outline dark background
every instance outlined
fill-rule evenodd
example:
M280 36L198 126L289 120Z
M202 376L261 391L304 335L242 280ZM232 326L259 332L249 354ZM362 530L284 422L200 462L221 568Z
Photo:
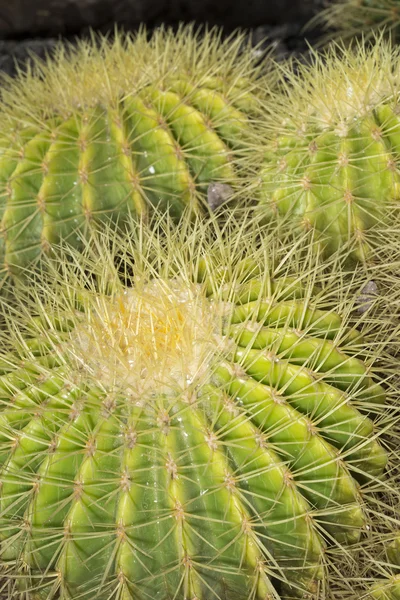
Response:
M0 72L15 73L15 62L23 65L31 52L42 56L51 49L59 38L74 39L78 36L86 36L92 28L103 33L112 32L116 24L120 29L135 30L141 24L145 24L151 29L163 23L173 25L184 22L222 26L227 33L238 28L246 28L255 44L267 38L275 44L278 58L292 53L299 54L307 51L307 40L312 44L321 33L316 29L304 33L304 27L316 12L320 9L326 0L0 0Z

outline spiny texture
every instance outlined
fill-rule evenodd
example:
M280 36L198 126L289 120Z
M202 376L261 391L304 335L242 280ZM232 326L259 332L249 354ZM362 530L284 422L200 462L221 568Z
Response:
M400 600L400 534L395 525L394 531L381 532L371 531L371 535L366 548L360 548L357 558L359 568L356 576L363 577L365 582L370 582L369 589L359 596L364 600ZM398 460L397 459L389 470L398 472ZM395 510L398 515L398 500L396 500L396 505ZM398 475L395 485L399 485Z
M234 188L237 181L235 158L246 152L253 117L260 113L268 85L255 64L255 56L243 35L224 40L220 32L213 30L202 37L191 28L182 28L177 32L158 30L149 41L145 30L134 36L116 34L114 41L102 38L79 42L76 48L60 45L51 60L41 63L37 58L27 73L20 73L15 81L7 80L0 95L0 275L19 274L21 269L36 262L58 242L67 239L70 244L78 247L82 231L110 219L121 224L129 213L143 214L154 204L178 217L186 208L193 212L201 206L208 183L225 180Z
M84 253L43 273L41 286L20 285L14 305L2 301L9 328L3 332L0 389L0 525L2 581L9 598L52 599L269 600L330 597L327 576L330 550L351 561L351 546L366 542L364 532L382 527L386 517L392 529L399 520L379 490L392 491L384 472L391 459L390 444L382 436L396 416L390 381L392 370L379 360L396 331L380 310L378 319L350 316L356 306L354 290L360 287L355 273L351 288L317 265L311 249L276 242L276 230L262 231L251 223L227 219L223 231L214 221L174 226L162 216L157 227L136 226L125 239L109 232L92 238Z
M352 36L362 34L366 37L370 37L373 32L380 28L384 28L387 33L392 34L395 39L399 39L400 29L400 4L399 0L335 0L332 4L317 17L317 21L322 21L329 27L336 29L342 37L349 38Z
M270 115L266 120L270 141L261 178L260 206L266 215L278 213L288 222L302 229L315 229L325 247L326 255L343 248L351 249L353 258L359 260L367 259L374 241L374 230L393 228L398 210L400 171L400 107L399 98L400 52L378 38L373 48L364 46L360 41L352 51L343 46L333 46L322 55L314 54L312 64L307 66L297 64L282 68L281 91L271 103Z
M380 578L372 584L368 594L366 595L367 600L400 600L400 532L394 531L386 541L384 537L376 540L378 546L382 546L383 553L377 556L377 562L379 561ZM396 469L398 473L398 463Z
M380 582L375 584L371 590L369 597L368 596L369 600L400 600L400 576L395 576L391 578Z

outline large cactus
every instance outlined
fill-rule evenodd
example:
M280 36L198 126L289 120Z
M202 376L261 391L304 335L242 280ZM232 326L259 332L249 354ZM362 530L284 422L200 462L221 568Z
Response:
M277 213L287 221L302 229L313 229L324 244L327 255L347 246L355 259L367 259L375 233L386 228L385 237L396 231L399 238L398 209L400 174L399 170L400 150L399 87L400 65L399 51L382 40L377 40L373 48L357 44L353 50L335 46L322 55L315 54L311 65L285 69L282 79L283 90L271 103L273 108L268 119L268 134L272 140L268 146L262 176L260 199L261 208L266 214Z
M126 238L109 238L94 238L75 264L63 262L43 277L40 287L21 286L13 305L3 303L8 316L8 329L1 334L3 346L0 383L0 527L2 575L10 598L49 599L198 599L255 600L321 597L329 547L348 548L361 539L372 517L379 521L380 507L373 490L383 476L388 454L379 438L390 413L385 390L374 377L374 354L346 316L340 316L331 291L322 292L314 269L299 259L301 252L274 244L274 230L260 248L260 231L239 224L223 235L213 222L169 229L160 220L163 235L142 225ZM379 348L379 328L375 328L374 341ZM343 303L344 285L337 296Z
M143 214L154 204L178 217L186 208L194 212L201 207L209 182L226 181L234 189L237 182L235 159L246 151L253 116L260 114L268 86L243 35L224 40L220 32L213 31L201 36L194 33L192 28L182 28L177 32L156 31L149 41L145 30L132 37L119 35L111 42L102 38L79 42L77 48L60 46L51 60L43 64L36 61L29 71L2 86L0 108L0 274L19 274L22 268L35 263L63 238L78 247L91 225L110 219L121 224L128 213Z

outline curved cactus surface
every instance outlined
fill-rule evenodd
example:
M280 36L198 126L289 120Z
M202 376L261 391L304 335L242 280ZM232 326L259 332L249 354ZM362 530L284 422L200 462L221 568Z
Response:
M367 597L371 600L400 600L400 576L394 576L393 578L387 579L373 585L369 596Z
M155 205L177 217L186 209L195 211L202 205L208 184L224 180L234 187L238 179L234 160L245 151L253 116L261 111L262 99L266 94L266 78L261 76L243 36L223 41L220 34L213 32L201 37L187 27L175 33L158 30L148 42L145 31L133 38L118 35L112 43L103 39L79 43L77 48L59 47L55 56L45 64L36 62L31 70L4 86L0 107L0 217L1 221L0 260L2 274L17 274L63 239L78 248L90 225L102 223L109 218L122 224L128 213L141 214Z
M37 317L25 310L26 294L22 294L17 312L10 306L10 329L3 339L12 349L2 355L0 385L0 530L2 575L10 581L10 598L19 591L33 599L152 598L250 600L316 598L324 582L326 547L346 548L358 542L369 521L360 485L381 480L387 459L374 418L385 411L385 392L360 354L364 346L359 333L348 326L310 282L286 275L275 276L258 260L237 260L232 249L225 266L202 252L204 246L196 230L183 249L170 245L163 260L153 258L158 236L149 233L153 246L146 252L143 231L126 252L133 256L129 287L122 286L106 257L91 262L101 284L83 274L90 271L81 256L78 276L67 264L56 278L59 284L34 293ZM191 266L183 261L186 252L192 253Z
M373 239L373 231L385 226L388 232L393 224L392 214L398 204L399 188L400 126L398 80L400 71L399 52L380 39L374 48L365 48L361 43L352 50L334 47L322 57L315 54L313 65L305 67L299 66L299 73L287 70L284 75L289 81L284 92L275 100L275 112L269 119L271 142L267 151L262 176L260 199L261 209L267 213L278 213L288 221L304 229L312 228L323 242L327 255L347 245L355 259L367 259Z

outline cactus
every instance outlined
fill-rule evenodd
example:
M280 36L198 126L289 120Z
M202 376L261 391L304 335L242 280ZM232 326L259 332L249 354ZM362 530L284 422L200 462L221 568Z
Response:
M396 40L399 36L400 30L400 4L399 0L334 0L315 20L322 21L326 26L337 30L340 35L346 38L362 33L366 39L370 37L377 29L382 28Z
M400 600L400 576L398 575L385 580L375 583L372 587L370 593L368 597L369 600Z
M257 224L228 219L222 231L216 220L182 220L177 227L163 214L154 228L141 221L123 237L109 229L92 235L82 252L44 266L37 285L20 282L13 305L0 299L8 324L1 337L0 418L0 563L9 598L42 599L180 599L271 600L318 597L325 585L330 547L345 555L363 536L370 521L379 522L388 512L374 492L384 481L388 454L380 437L392 421L390 387L384 390L375 366L394 327L381 316L369 334L373 311L352 321L351 306L356 307L355 296L335 272L330 279L326 264L318 267L308 250L275 242L276 230L260 231Z
M394 540L388 545L387 550L387 556L389 561L393 566L395 568L400 567L400 534L397 534Z
M400 561L400 536L398 532L395 532L394 538L388 543L384 547L388 567L385 579L380 578L372 585L369 591L368 600L400 600L400 577L399 573ZM381 570L384 563L381 559L380 564Z
M7 80L3 86L0 104L0 273L18 275L64 238L77 248L91 225L102 223L108 218L121 224L128 213L141 215L155 205L178 216L185 210L196 211L203 203L209 182L225 182L234 187L238 176L235 159L245 153L254 115L260 114L268 85L243 34L223 41L221 32L211 30L202 37L190 27L181 27L178 32L158 30L149 41L145 30L133 36L117 34L113 42L101 37L79 42L76 48L60 45L51 60L42 63L37 59L14 80Z
M385 544L385 550L387 565L387 567L384 579L380 578L372 584L367 597L368 600L400 600L400 577L399 573L400 561L400 536L397 532L390 543ZM384 561L380 560L380 569L384 565Z
M366 47L360 42L352 50L342 46L331 47L321 55L314 53L312 64L283 68L281 91L271 103L272 107L266 125L270 139L262 172L259 198L261 210L267 215L277 214L300 229L313 229L323 244L327 255L345 247L351 250L354 260L367 260L373 245L379 246L382 239L394 233L395 239L399 237L398 215L400 142L399 96L400 52L382 39L377 39L374 47Z

